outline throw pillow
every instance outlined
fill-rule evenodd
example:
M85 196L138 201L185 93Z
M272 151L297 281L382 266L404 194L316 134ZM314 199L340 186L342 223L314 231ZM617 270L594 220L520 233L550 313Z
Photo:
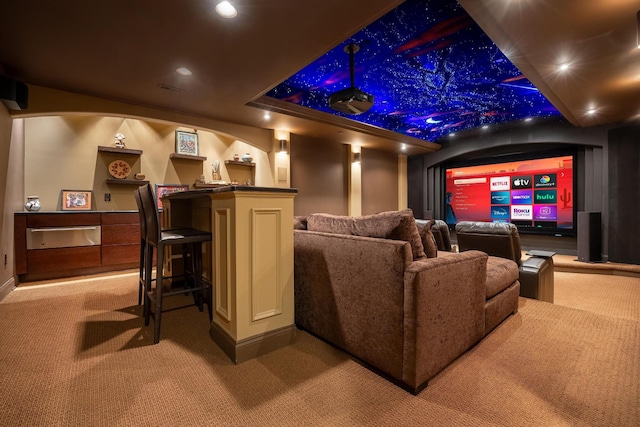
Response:
M435 220L431 220L418 222L417 225L420 235L422 244L423 244L425 253L428 258L433 258L437 257L437 248L438 248L435 237L432 230L432 226L435 224Z
M297 230L306 230L307 228L307 216L294 216L294 229Z

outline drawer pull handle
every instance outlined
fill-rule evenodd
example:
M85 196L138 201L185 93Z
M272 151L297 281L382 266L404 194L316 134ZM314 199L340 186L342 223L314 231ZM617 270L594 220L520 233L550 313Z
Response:
M57 228L52 228L32 229L29 231L33 232L47 232L68 231L89 230L95 230L98 228L94 226L95 227L79 227Z

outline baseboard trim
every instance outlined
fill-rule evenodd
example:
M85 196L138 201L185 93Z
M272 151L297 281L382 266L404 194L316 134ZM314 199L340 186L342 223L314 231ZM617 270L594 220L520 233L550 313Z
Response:
M0 286L0 301L2 301L16 286L16 284L15 277L11 277L10 279Z
M295 325L291 325L238 341L229 336L226 331L213 322L210 329L210 335L213 340L225 353L234 363L238 364L291 344L295 342L297 329Z

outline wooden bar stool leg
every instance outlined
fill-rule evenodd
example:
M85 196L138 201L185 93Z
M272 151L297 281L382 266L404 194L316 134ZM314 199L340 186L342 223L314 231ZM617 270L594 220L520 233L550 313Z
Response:
M151 245L147 245L147 249L145 255L145 261L144 263L147 269L145 272L144 299L145 297L143 310L145 321L145 326L149 326L150 316L150 312L151 300L149 295L152 291L151 287L152 279L152 275L153 257L154 249Z
M194 279L196 288L200 290L197 292L198 302L197 300L199 311L202 312L203 310L203 300L202 277L202 264L201 259L202 255L201 251L202 243L195 243L193 248L192 263L194 274Z
M138 305L142 304L143 291L144 285L146 282L145 276L146 272L146 268L145 264L146 260L145 248L141 241L140 250L139 273L139 278L138 301Z
M164 250L164 245L158 245L157 252L156 279L156 300L154 318L154 344L159 343L162 311L162 302L163 282Z

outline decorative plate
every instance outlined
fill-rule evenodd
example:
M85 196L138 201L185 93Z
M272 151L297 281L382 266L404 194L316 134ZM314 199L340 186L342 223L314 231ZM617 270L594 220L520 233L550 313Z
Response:
M131 172L131 167L126 161L122 160L115 160L109 164L108 168L109 172L114 178L123 179L127 178Z

